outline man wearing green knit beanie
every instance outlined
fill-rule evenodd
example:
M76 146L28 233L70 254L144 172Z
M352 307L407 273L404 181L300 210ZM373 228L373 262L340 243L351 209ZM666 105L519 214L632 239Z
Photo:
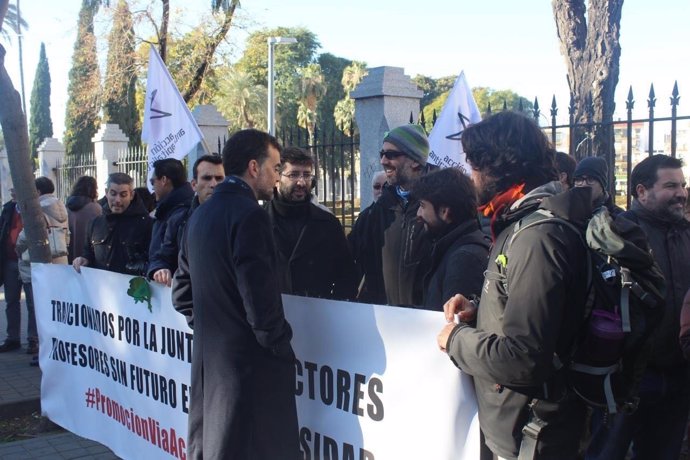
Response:
M409 193L410 184L428 171L427 160L430 151L428 139L422 127L414 124L407 124L396 128L385 134L380 153L380 161L387 179L380 198L361 213L349 237L361 277L358 301L394 305L421 305L423 294L422 278L426 267L426 258L430 251L430 243L423 234L423 225L415 218L420 203Z

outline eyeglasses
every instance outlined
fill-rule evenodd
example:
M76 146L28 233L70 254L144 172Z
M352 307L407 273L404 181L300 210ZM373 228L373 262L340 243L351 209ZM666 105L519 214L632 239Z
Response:
M574 184L577 185L585 185L585 184L589 186L594 185L597 181L596 179L591 177L585 176L582 176L574 178Z
M292 173L284 174L280 174L284 177L288 178L292 181L299 181L297 180L302 179L306 182L310 182L314 176L310 173L304 172L305 173L297 172L290 172Z
M393 150L381 150L380 153L380 158L383 158L384 156L389 160L391 160L398 157L406 155L404 152L397 151Z

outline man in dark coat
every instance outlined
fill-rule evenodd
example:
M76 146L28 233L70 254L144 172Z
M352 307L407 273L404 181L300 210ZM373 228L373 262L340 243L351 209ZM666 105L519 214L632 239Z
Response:
M160 283L170 286L177 264L179 249L176 245L179 223L187 213L195 193L186 179L186 171L183 164L178 159L168 158L153 162L153 174L151 180L157 202L149 255L149 262L148 274L149 278ZM168 235L168 244L163 244L168 230L172 233Z
M688 195L681 160L664 155L654 155L645 159L635 166L630 177L630 191L634 198L630 209L621 216L638 223L647 236L652 253L666 280L666 299L663 317L652 336L652 349L647 370L640 381L639 406L633 414L619 413L609 417L608 423L595 427L587 458L596 459L624 459L632 442L633 458L679 459L690 407L690 383L688 362L684 360L679 342L680 318L684 296L690 287L690 222L684 219L684 208Z
M360 214L349 237L354 258L362 278L358 301L394 305L420 305L423 299L422 274L430 248L428 240L423 237L423 226L416 218L419 202L410 196L409 188L414 180L428 172L427 162L429 147L427 136L419 125L409 124L391 130L384 138L381 153L381 164L386 174L388 185L384 186L380 199Z
M212 196L193 213L188 223L173 286L173 303L178 311L185 315L194 329L189 422L188 459L295 459L299 456L296 408L294 396L295 383L294 353L290 344L292 331L283 313L271 226L266 212L256 200L270 200L280 172L280 145L274 137L260 131L250 129L237 132L226 143L223 150L224 168L229 177L216 187Z
M118 172L110 174L106 186L107 207L103 208L103 214L92 220L88 227L83 255L74 259L73 266L79 273L81 266L86 266L130 275L145 276L147 272L148 255L152 226L152 219L148 214L140 198L136 197L133 192L133 179L127 174Z
M311 184L313 176L313 157L299 148L291 147L283 150L281 154L281 173L275 197L267 206L277 250L278 271L281 275L281 292L295 295L342 300L350 300L355 298L357 282L354 264L341 224L332 214L311 203Z
M488 239L480 229L477 216L475 189L470 178L456 168L447 168L422 176L412 186L411 193L420 203L416 216L424 225L427 235L433 242L430 261L430 268L424 276L424 307L428 309L442 311L444 303L456 294L461 294L468 299L480 296L487 262L489 245Z
M554 356L567 357L583 321L587 281L588 254L579 233L568 225L557 221L525 228L516 234L519 222L538 211L550 213L582 227L591 214L590 189L575 188L563 193L553 166L553 149L535 121L519 113L501 112L467 128L463 133L461 142L479 192L480 210L491 219L491 232L495 237L478 309L464 296L455 296L443 308L449 323L438 336L438 344L459 368L474 377L481 426L488 447L499 457L514 459L521 453L526 458L549 459L576 459L586 413L584 402L568 389L554 366ZM465 324L473 311L478 312L476 328ZM461 323L454 323L454 314L459 314Z

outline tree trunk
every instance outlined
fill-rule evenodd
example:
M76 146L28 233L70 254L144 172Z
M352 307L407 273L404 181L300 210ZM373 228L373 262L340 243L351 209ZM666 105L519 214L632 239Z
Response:
M161 25L159 33L159 54L163 62L165 63L167 58L167 39L168 35L169 13L169 0L162 0L162 14Z
M184 91L182 91L182 95L185 102L189 102L196 94L200 88L206 73L212 61L216 50L227 34L230 28L234 15L235 9L239 4L239 0L233 0L228 9L224 13L225 17L220 29L216 35L209 42L205 49L203 58L193 77L188 84Z
M587 8L583 0L553 0L552 5L562 54L566 62L568 83L574 105L573 118L576 123L590 125L573 130L575 134L574 145L581 147L570 153L578 160L584 157L594 155L604 157L609 165L609 173L612 179L615 155L614 148L613 116L615 108L614 95L619 76L619 62L621 50L619 41L621 13L623 0L589 0Z
M29 243L29 254L33 262L51 262L51 254L49 246L45 220L38 201L38 194L34 184L34 179L30 159L29 144L26 118L21 108L21 101L19 93L15 90L4 65L5 51L4 47L0 44L0 111L0 120L5 140L11 174L19 207L21 211L25 234ZM0 30L2 26L2 13L4 5L10 0L0 0Z

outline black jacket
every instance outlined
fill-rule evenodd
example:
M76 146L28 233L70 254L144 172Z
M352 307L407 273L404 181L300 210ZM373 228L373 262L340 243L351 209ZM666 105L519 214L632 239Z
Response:
M288 203L276 196L266 207L272 225L279 271L281 275L281 291L284 293L303 296L341 300L355 300L357 281L355 266L341 224L336 217L308 201L300 203ZM291 231L288 227L294 227L294 238Z
M430 268L424 278L424 305L427 309L442 311L444 303L454 295L459 293L468 298L480 295L487 263L490 244L489 240L480 229L477 220L472 220L458 225L433 243L430 261Z
M512 236L516 222L541 207L583 228L591 214L590 190L578 187L554 196L549 184L533 191L516 203L496 221L494 230L497 238L491 252L478 312L476 328L459 324L450 335L447 345L449 356L458 367L474 377L481 426L490 450L502 457L517 458L524 428L530 415L529 405L535 397L534 412L551 426L543 431L539 447L539 458L576 458L586 408L579 399L567 390L554 366L554 354L566 358L583 321L586 291L588 254L580 235L563 224L551 222L524 229L512 242L504 254L505 241Z
M6 242L8 237L13 216L16 211L16 207L17 203L11 200L3 205L0 215L0 285L4 284L4 264L6 256L5 249Z
M664 315L653 336L653 347L649 367L663 371L676 370L687 367L687 363L683 358L678 339L680 330L680 314L684 297L690 287L690 222L684 219L673 221L663 220L654 214L646 210L638 201L634 200L629 211L625 212L621 216L638 223L647 236L652 253L666 280L666 298Z
M127 209L121 214L113 214L107 205L103 209L103 215L99 216L92 220L88 227L83 255L89 262L90 267L126 274L145 276L147 272L148 252L151 237L152 221L139 197L135 196Z
M385 184L379 199L360 214L350 235L349 239L360 276L365 278L358 301L394 305L421 305L423 300L423 275L428 267L428 257L431 245L428 238L424 237L423 225L415 218L419 204L417 200L403 201L396 192L395 187Z
M179 250L177 243L178 239L177 235L181 222L185 219L195 193L188 182L181 186L175 189L159 203L156 209L149 251L149 261L148 275L150 279L158 269L169 269L173 274L176 269Z
M290 343L292 332L283 312L271 226L266 211L260 207L250 187L239 178L231 176L215 188L213 195L191 215L186 227L188 237L184 240L173 285L173 303L176 309L187 317L194 327L189 430L188 458L249 459L293 459L298 457L298 431L294 393L295 383L294 356Z

